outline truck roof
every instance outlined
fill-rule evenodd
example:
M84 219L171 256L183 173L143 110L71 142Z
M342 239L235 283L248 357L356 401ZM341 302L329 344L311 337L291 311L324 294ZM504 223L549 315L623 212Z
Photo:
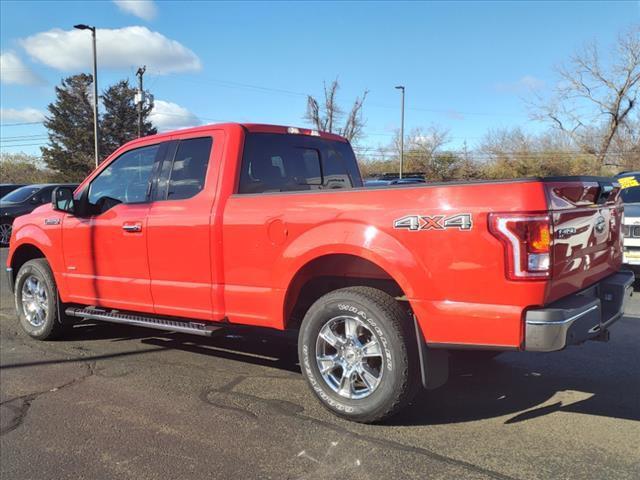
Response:
M165 132L137 139L128 143L136 143L142 140L148 141L151 137L159 139L169 137L174 135L189 134L208 131L212 129L223 129L242 128L249 132L260 133L289 134L311 135L323 138L347 143L348 141L343 137L332 133L319 131L308 128L267 124L227 122L229 123L222 123L210 124Z

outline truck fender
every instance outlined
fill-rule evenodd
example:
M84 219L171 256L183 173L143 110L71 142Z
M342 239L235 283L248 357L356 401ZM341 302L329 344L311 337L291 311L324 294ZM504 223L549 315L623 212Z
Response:
M281 261L274 266L274 280L281 283L281 288L287 289L298 272L308 263L322 256L334 254L344 254L356 256L372 262L383 270L396 281L408 298L413 298L417 295L417 291L413 283L408 280L411 275L419 273L421 277L428 276L427 267L416 258L411 251L395 238L373 226L361 223L348 221L340 221L317 226L305 232L288 245L282 253Z
M32 223L28 223L19 227L14 233L14 238L11 244L7 262L7 266L13 266L16 252L20 251L22 247L28 245L36 248L41 251L48 262L54 275L60 296L64 298L64 294L66 291L66 285L61 274L64 270L64 264L61 252L53 247L53 243L48 233L38 226ZM12 273L17 275L17 270Z

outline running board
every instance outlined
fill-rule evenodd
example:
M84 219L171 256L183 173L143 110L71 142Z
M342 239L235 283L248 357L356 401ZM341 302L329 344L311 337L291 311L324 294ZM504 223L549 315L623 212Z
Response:
M211 336L213 332L221 328L221 327L204 322L183 321L159 317L144 316L137 314L126 313L115 310L108 311L95 308L66 308L65 313L70 316L121 324L131 325L150 328L167 331L194 334L204 336Z

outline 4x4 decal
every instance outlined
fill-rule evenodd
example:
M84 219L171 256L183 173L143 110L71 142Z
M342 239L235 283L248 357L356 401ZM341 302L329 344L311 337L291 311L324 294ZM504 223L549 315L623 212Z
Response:
M444 230L448 228L456 228L460 230L467 231L471 230L473 225L471 214L458 214L453 216L437 215L430 216L416 215L409 215L395 220L393 226L396 229L406 229L410 231L433 230Z

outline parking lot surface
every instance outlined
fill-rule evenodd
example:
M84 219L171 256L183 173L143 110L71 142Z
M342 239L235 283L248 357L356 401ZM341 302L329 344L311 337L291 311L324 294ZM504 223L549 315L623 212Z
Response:
M402 415L383 425L361 425L340 420L322 408L305 385L297 364L295 338L277 332L224 327L210 339L107 324L82 323L64 341L35 342L20 331L4 275L0 287L0 477L4 479L129 478L135 479L240 478L376 479L381 478L529 478L637 479L640 472L640 294L629 303L628 315L614 326L610 343L593 342L550 354L507 353L486 364L453 363L449 384L419 397ZM0 261L4 267L7 251L1 250Z

